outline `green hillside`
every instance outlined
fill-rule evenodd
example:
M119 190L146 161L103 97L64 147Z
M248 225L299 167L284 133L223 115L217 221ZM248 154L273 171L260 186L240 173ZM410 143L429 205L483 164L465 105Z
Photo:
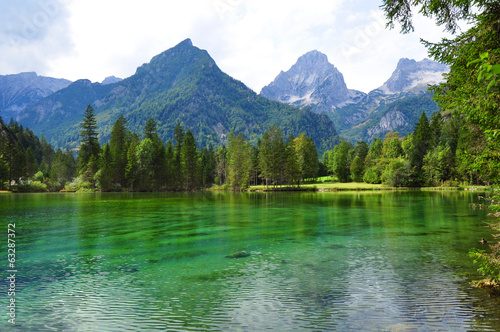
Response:
M241 83L221 71L207 52L196 47L187 39L176 46L153 58L150 63L140 66L134 75L120 82L108 85L92 84L87 81L79 81L25 110L21 117L20 122L29 126L37 134L44 134L48 141L57 147L78 147L79 126L84 110L89 103L96 111L101 142L107 141L113 124L120 115L125 116L132 131L141 132L147 120L151 117L157 122L159 134L164 141L172 139L175 126L179 122L186 128L190 128L200 146L225 143L229 132L242 132L251 141L255 142L258 137L273 124L277 125L288 135L292 134L296 136L303 132L312 138L320 151L331 148L338 140L334 125L326 115L320 115L277 102L270 101L258 95Z

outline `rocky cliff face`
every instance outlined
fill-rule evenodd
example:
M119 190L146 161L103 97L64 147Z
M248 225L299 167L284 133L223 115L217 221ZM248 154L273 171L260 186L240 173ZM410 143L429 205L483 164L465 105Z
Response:
M329 62L326 55L315 50L307 53L299 58L297 61L288 71L280 73L273 82L266 86L261 91L261 95L269 99L284 102L298 106L314 106L315 110L319 113L331 111L336 108L352 103L365 96L361 92L348 89L343 76L337 68Z
M380 87L367 94L347 88L343 76L336 67L328 62L327 56L317 51L312 51L300 57L295 64L286 72L281 72L274 81L262 89L261 94L269 99L281 101L301 107L310 106L316 113L325 113L333 120L336 127L343 136L354 141L363 139L370 141L378 137L383 137L388 131L400 131L401 135L413 130L413 119L423 111L430 113L439 110L427 92L428 86L440 83L443 79L443 74L449 70L447 66L427 59L418 62L410 59L401 59L391 77Z
M411 91L425 91L428 85L434 85L443 81L443 74L449 71L449 68L445 65L426 59L418 62L414 60L404 58L399 60L397 67L389 79L380 87L375 90L385 94L393 94Z
M0 116L7 120L12 117L15 119L19 112L26 108L29 105L33 104L55 92L67 87L72 81L61 79L39 76L33 72L23 73L11 75L0 76Z

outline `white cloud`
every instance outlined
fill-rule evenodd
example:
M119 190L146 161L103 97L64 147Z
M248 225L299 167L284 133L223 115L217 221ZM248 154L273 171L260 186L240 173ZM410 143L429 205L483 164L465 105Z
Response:
M67 0L60 7L53 22L38 30L37 38L24 43L15 42L20 33L19 23L16 31L9 22L2 23L6 28L0 31L0 49L4 57L0 61L0 75L23 70L32 70L42 74L71 79L88 78L94 81L100 81L110 75L125 77L132 75L137 67L148 61L157 54L175 45L186 38L191 38L196 46L208 51L224 72L242 81L257 92L265 85L272 81L281 70L288 70L301 55L311 50L316 49L328 55L330 61L344 74L347 84L351 88L367 91L377 87L387 80L401 57L409 57L419 60L426 56L426 50L419 42L420 37L433 36L442 29L426 22L419 32L420 18L414 34L402 35L396 30L384 30L385 20L378 7L379 3L371 1L319 0L304 1L300 0L279 1L255 0L211 0L173 1L145 0L140 2L123 0ZM65 0L27 0L23 6L12 7L1 4L0 12L7 16L22 9L32 19L40 10L40 3L61 2Z

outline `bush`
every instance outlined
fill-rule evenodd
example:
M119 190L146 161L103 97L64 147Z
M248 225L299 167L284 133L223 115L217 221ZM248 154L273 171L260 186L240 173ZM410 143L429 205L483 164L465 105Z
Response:
M34 176L33 179L36 181L42 182L44 179L44 175L42 171L37 172Z
M382 182L390 187L404 187L409 186L410 172L410 168L409 161L404 159L400 157L398 158L392 159L385 169L381 176Z
M373 184L380 184L381 182L380 173L379 169L375 166L371 166L373 167L369 167L365 172L363 177L363 181L366 183Z
M47 185L43 183L40 181L27 181L22 184L23 185L18 185L17 191L20 192L47 192L48 190Z
M74 178L72 182L68 183L66 183L65 188L66 190L71 191L80 191L80 189L89 190L93 191L95 189L94 188L91 182L87 181L85 181L83 177L79 175L79 177Z

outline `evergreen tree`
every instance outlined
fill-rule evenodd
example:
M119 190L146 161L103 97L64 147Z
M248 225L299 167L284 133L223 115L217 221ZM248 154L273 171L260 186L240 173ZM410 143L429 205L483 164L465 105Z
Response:
M112 159L112 166L111 168L113 175L114 182L119 183L122 187L126 187L127 183L125 177L125 173L127 162L127 149L130 144L129 139L130 134L127 128L127 121L122 114L115 122L112 128L110 138L110 151Z
M146 123L144 132L145 138L150 140L153 145L153 177L155 181L156 188L161 189L164 185L164 180L166 171L165 158L165 147L162 141L159 136L157 129L157 125L153 118L149 118Z
M297 139L290 135L286 148L285 155L286 160L285 165L285 179L287 183L293 184L295 183L300 187L300 183L304 176L301 167L301 162L304 163L304 160L308 158L302 154L299 158L298 152L304 152L296 145L300 144L299 141L302 142L302 140Z
M26 151L22 145L21 141L18 140L14 147L14 151L11 164L10 169L11 174L10 179L15 181L19 185L22 177L26 176Z
M184 129L180 123L178 122L174 130L174 139L175 143L174 145L175 151L180 154L181 148L183 144L185 136L185 132Z
M270 162L270 176L275 187L280 184L283 184L284 176L285 156L285 152L286 144L283 132L278 126L272 125L269 130L270 156L269 160Z
M176 182L175 180L177 172L175 172L180 170L178 168L177 171L174 167L174 160L175 158L173 145L171 141L169 140L166 147L165 152L165 163L164 161L165 169L165 174L164 172L165 179L164 183L167 190L172 190L176 189L175 184L176 186Z
M127 163L125 173L125 177L129 186L131 191L134 191L134 185L137 179L139 166L139 163L137 155L137 147L139 143L139 137L136 135L134 135L131 140L130 144L127 151Z
M236 137L233 131L228 135L228 145L227 149L228 163L228 182L232 190L238 191L247 188L249 183L249 176L251 164L250 163L251 159L249 146L241 133Z
M154 173L154 158L155 148L153 143L150 138L146 138L140 142L136 149L136 153L138 164L138 174L139 184L140 190L145 191L150 191L155 188Z
M26 150L26 154L25 158L26 162L26 175L28 178L32 178L38 170L39 166L35 156L34 150L33 150L32 146L29 146Z
M53 148L46 140L43 134L42 135L41 141L42 151L42 157L40 165L40 170L44 173L42 174L48 175L50 172L50 168L53 163L54 158L55 156L55 152Z
M193 135L189 129L185 135L181 149L181 162L184 178L184 188L187 190L192 190L198 188L198 153L195 140Z
M83 120L80 126L82 129L80 133L80 139L81 143L78 158L78 162L79 172L82 173L86 172L88 167L87 167L93 156L94 165L99 158L100 148L98 140L97 125L94 109L89 105L85 111ZM92 167L89 174L90 178L94 176L95 172L91 172L96 168Z
M216 173L215 182L220 186L221 186L226 182L227 166L227 149L225 145L219 147L216 152L215 155L215 175Z
M99 186L101 191L104 192L110 191L112 189L113 175L112 168L113 170L113 160L109 143L103 147L100 158L100 169L97 174Z
M266 130L262 137L259 148L258 156L259 162L260 176L264 181L265 179L266 187L267 188L272 175L271 171L272 163L271 144L269 134Z
M180 190L185 186L184 179L184 171L182 166L181 153L182 147L184 142L185 134L184 129L180 123L178 122L174 131L174 157L172 169L176 171L174 179L174 186L176 190Z
M7 142L6 144L7 139L4 135L0 134L0 188L1 190L5 189L5 183L8 181L9 177L9 169L7 159L7 152L6 150L7 146ZM0 128L2 128L2 123L0 117Z

